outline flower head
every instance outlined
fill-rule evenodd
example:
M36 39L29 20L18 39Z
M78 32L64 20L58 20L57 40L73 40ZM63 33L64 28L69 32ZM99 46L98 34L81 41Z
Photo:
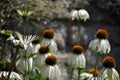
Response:
M32 44L39 44L42 40L42 38L41 37L36 37L38 38L34 40L33 39Z
M43 34L44 38L52 39L54 36L54 31L49 29L45 29L47 30L44 30Z
M57 63L57 58L55 56L51 55L52 56L48 56L45 61L45 63L48 65L52 65L50 66L54 65L53 66Z
M96 37L100 39L107 39L108 38L108 34L107 30L103 29L99 29L96 33Z
M50 50L48 46L40 46L39 53L41 54L45 54L49 52Z
M108 38L108 34L107 30L101 29L99 29L96 33L96 37L98 38L96 38L90 42L89 47L90 50L94 52L96 52L102 54L104 53L105 54L110 52L111 48L110 44L107 38Z
M57 58L56 57L52 55L48 55L45 60L46 65L45 63L44 67L41 68L42 71L41 74L45 79L48 78L50 80L59 80L61 73L61 72L57 64Z
M76 46L73 46L72 51L74 54L79 54L83 53L84 50L82 46L78 45L74 45Z
M99 70L94 68L91 68L89 71L89 73L94 74L92 75L97 76L99 74Z
M90 18L89 14L88 13L85 9L81 9L81 7L80 6L76 6L75 10L72 10L71 13L72 20L76 19L79 20L84 20L85 21Z
M104 58L103 61L103 66L106 68L114 68L116 65L115 59L111 56L108 56Z
M19 39L20 43L21 46L26 50L27 49L29 44L37 38L37 36L35 35L23 36L18 32L15 32Z
M78 10L83 9L83 6L82 5L78 5L73 7L75 8L73 9Z

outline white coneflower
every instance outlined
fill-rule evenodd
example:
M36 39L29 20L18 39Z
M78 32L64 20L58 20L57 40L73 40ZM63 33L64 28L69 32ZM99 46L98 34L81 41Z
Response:
M76 46L73 46L72 50L73 54L72 53L68 59L69 61L68 60L69 65L70 65L74 68L85 68L86 64L86 59L83 53L84 50L82 46L78 45L74 45Z
M105 53L103 54L109 53L111 49L110 44L108 40L108 34L107 30L103 29L99 29L96 33L96 39L92 40L89 45L90 50L94 52L96 52L101 54Z
M79 76L81 76L81 80L98 80L97 77L99 73L98 69L92 68L88 71L90 72L84 72Z
M46 29L45 31L44 29L43 36L43 40L41 41L41 45L45 45L50 47L50 51L51 53L55 53L57 50L57 45L54 39L53 40L54 36L54 31L50 29Z
M37 36L35 35L23 36L18 32L15 32L18 37L18 38L20 41L20 45L26 50L28 46L31 42L37 38Z
M23 80L21 76L22 75L20 75L17 73L12 71L10 75L10 78L8 79L13 80ZM0 73L0 80L7 80L7 79L9 72L3 71L1 72ZM2 78L4 79L1 79Z
M90 17L87 11L80 6L75 6L75 10L72 10L71 13L72 20L76 19L79 20L84 20L85 21L90 18Z
M46 65L42 68L42 73L40 74L44 77L43 78L50 80L59 80L60 76L61 76L61 72L57 64L57 58L55 56L51 55L49 56L47 56L47 58L45 60Z
M34 64L37 69L39 69L39 73L41 69L41 66L42 68L45 64L45 60L48 55L52 55L49 53L49 49L50 50L48 46L40 46L39 50L39 54L37 54L34 60Z
M116 64L115 60L112 56L108 56L103 59L103 64L104 68L101 70L99 75L98 76L98 80L120 80L119 74L118 73L115 68Z

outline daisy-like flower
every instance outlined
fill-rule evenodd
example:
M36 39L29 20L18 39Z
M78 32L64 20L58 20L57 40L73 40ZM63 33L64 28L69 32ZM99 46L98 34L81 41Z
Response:
M86 64L86 59L83 53L84 50L82 46L80 45L74 45L72 49L73 55L72 53L68 59L68 61L69 59L68 64L74 68L85 68Z
M96 52L101 54L105 53L103 54L109 53L111 49L110 44L108 40L108 34L107 30L103 29L99 29L96 33L96 39L92 40L89 45L89 49L94 52Z
M9 40L13 39L12 32L11 30L0 30L0 37L2 37L2 39Z
M37 38L37 36L35 35L23 36L18 32L15 32L18 37L18 38L20 41L20 45L26 50L27 49L29 44Z
M57 64L57 58L55 56L51 55L49 56L47 56L45 60L45 64L47 64L43 67L41 75L46 79L48 78L50 80L59 80L60 76L61 76L61 72Z
M49 29L45 29L47 30L44 30L43 35L43 39L41 43L41 45L49 46L50 47L50 51L51 53L55 53L57 50L57 45L54 39L53 40L55 33L54 35L54 31Z
M41 67L43 67L45 64L45 60L48 55L52 55L49 53L50 49L48 46L40 46L39 50L39 54L37 54L34 60L34 64L35 66L39 71L40 73Z
M10 76L10 80L23 80L21 76L22 75L20 75L17 73L12 71ZM9 72L3 71L1 72L0 73L0 78L5 78L2 80L6 79L4 80L8 80L7 79Z
M90 18L90 17L87 11L80 6L75 6L75 9L71 11L71 16L73 21L75 19L80 20L78 19L82 20L86 21L86 20Z
M97 77L99 73L98 69L92 68L88 71L90 72L84 72L79 76L81 76L81 80L94 80L95 77L95 80L98 80Z
M99 75L98 76L98 80L120 80L119 75L115 68L116 64L115 60L112 56L108 56L103 59L103 64L104 68L101 70Z

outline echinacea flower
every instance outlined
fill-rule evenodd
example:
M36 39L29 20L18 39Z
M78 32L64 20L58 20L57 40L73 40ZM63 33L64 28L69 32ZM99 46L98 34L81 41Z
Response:
M98 80L97 77L99 73L98 69L92 68L88 71L90 72L85 72L81 73L80 78L81 76L81 80Z
M101 54L105 53L103 54L109 53L111 49L110 44L108 40L108 34L107 30L103 29L99 29L96 33L96 39L92 40L89 45L89 49L94 52L96 52Z
M84 50L82 46L80 45L74 45L72 49L73 55L72 53L68 59L69 60L68 63L69 65L75 68L85 68L86 64L86 59L83 53Z
M8 79L13 80L23 80L21 76L22 75L20 75L17 73L12 71L10 75L10 78ZM7 80L7 79L9 72L3 71L1 72L0 73L0 78L2 78L3 80ZM3 77L4 77L5 78L3 78Z
M60 76L61 76L61 72L57 64L57 58L55 56L51 55L49 56L47 56L45 60L45 64L46 64L42 69L42 73L40 74L44 77L43 78L51 80L59 80Z
M50 29L46 29L45 31L44 29L43 36L43 40L41 41L41 45L49 46L50 47L50 51L51 53L55 53L57 50L57 45L54 39L53 40L55 33L54 35L54 31Z
M73 9L71 13L72 20L76 19L79 20L84 20L85 21L90 18L90 17L87 11L86 10L81 8L82 7L76 6L74 11Z
M20 41L20 45L26 50L28 46L31 42L37 38L37 36L35 35L23 36L18 32L15 32L18 37Z
M39 51L39 55L38 53L34 59L34 64L37 69L39 69L39 73L40 71L42 66L43 67L45 64L45 60L48 55L51 55L51 53L49 53L50 49L49 46L40 46Z
M112 56L108 56L103 59L103 64L104 68L101 70L99 75L98 76L98 80L119 80L120 78L118 73L115 68L116 64L115 60Z

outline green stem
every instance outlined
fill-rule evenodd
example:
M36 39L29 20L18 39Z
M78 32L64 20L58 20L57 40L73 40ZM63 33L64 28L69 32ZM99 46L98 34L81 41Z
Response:
M96 58L95 67L94 65L95 71L94 75L93 73L94 79L95 80L96 72L98 65L99 57L99 53L97 53Z
M11 80L9 79L10 77L10 75L12 71L14 68L14 66L16 62L17 55L19 50L19 46L17 46L15 54L12 60L12 63L11 68L8 74L7 80Z
M70 80L72 80L73 72L74 72L74 68L71 69Z
M77 36L78 40L78 46L80 43L80 18L78 18L78 32Z
M26 69L28 65L27 64L27 53L26 55L27 51L26 49L25 51L25 58L24 56L25 60L25 67ZM27 70L25 70L25 79L23 80L28 80Z
M1 60L5 60L5 49L7 42L5 40L3 43L3 47L2 51Z
M24 22L23 23L24 35L26 35L26 33L27 21L26 19L23 19Z
M78 80L80 80L81 68L78 68Z

